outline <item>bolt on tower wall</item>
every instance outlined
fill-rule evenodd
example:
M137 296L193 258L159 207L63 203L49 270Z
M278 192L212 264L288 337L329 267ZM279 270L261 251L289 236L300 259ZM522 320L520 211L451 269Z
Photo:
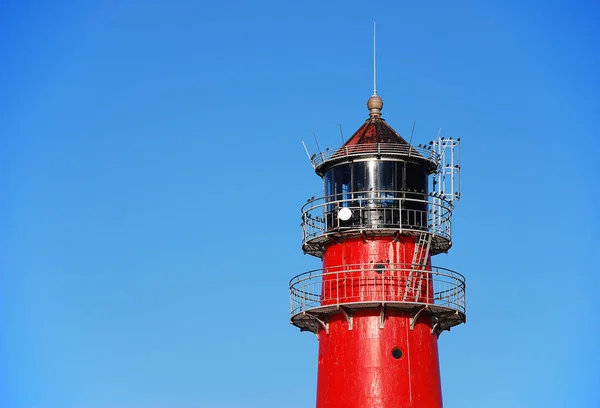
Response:
M439 138L426 147L412 147L381 118L382 99L374 93L367 104L371 116L342 147L312 156L311 161L316 173L323 179L324 197L309 200L302 210L302 247L305 253L322 258L323 268L298 275L290 281L291 323L302 330L316 333L319 343L317 390L317 408L390 408L404 407L440 408L442 403L437 344L439 333L465 321L465 279L460 273L431 265L431 257L451 248L451 217L455 199L460 199L458 149L460 140Z

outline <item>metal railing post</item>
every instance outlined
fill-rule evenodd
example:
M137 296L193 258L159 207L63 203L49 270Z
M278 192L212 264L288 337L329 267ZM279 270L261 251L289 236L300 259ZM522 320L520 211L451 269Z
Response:
M381 286L382 300L383 301L387 300L386 299L385 292L385 269L384 269L381 274L382 288Z
M339 271L340 270L336 271L336 304L338 305L340 304L339 293Z

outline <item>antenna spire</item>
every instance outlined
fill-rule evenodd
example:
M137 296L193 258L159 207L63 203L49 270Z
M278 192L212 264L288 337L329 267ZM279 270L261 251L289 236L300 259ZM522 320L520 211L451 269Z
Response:
M381 98L377 95L376 76L376 23L374 20L373 31L373 95L368 99L367 106L370 112L369 115L371 119L380 118L381 116L381 110L383 107L383 102Z
M374 21L373 30L373 95L377 95L376 76L377 71L376 70L376 21Z

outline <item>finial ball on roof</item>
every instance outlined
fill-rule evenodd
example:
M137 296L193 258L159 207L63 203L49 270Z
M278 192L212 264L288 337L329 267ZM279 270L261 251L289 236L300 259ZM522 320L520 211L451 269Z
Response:
M379 117L381 116L381 112L380 112L383 107L383 101L381 97L376 94L374 94L368 99L367 106L370 112L370 117L374 118L375 117Z

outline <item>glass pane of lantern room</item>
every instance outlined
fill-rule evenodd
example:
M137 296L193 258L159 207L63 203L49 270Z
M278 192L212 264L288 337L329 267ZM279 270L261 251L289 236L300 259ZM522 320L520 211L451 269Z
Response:
M427 192L428 177L426 169L420 166L410 163L407 166L406 182L406 186L407 190L411 191L415 191L421 194L417 194L420 197Z
M406 187L408 191L406 194L407 199L405 203L405 207L408 211L408 222L411 226L420 228L427 226L427 212L428 208L427 201L427 195L428 174L425 168L416 164L408 163L406 171Z
M334 179L334 187L336 196L335 199L338 200L343 200L343 202L339 204L346 207L350 198L351 172L349 163L344 165L338 166L335 168Z
M365 162L357 162L353 164L352 192L357 192L361 193L367 190L367 185L368 181L367 174L367 170ZM355 197L360 197L365 195L359 194L355 194Z
M333 193L333 175L334 169L329 169L331 170L327 171L323 179L324 181L324 196L326 197L326 201L328 201L331 199L329 198Z
M396 166L396 190L399 191L403 191L406 189L404 177L404 169L405 163L397 163Z
M356 162L352 164L352 181L351 190L355 199L367 197L373 197L374 193L373 192L379 189L378 182L378 173L379 171L376 160L368 160L370 161Z
M364 162L356 162L351 165L352 167L352 177L351 192L353 200L352 206L357 207L361 207L365 204L362 199L366 197L367 181L367 170Z
M396 174L396 162L388 161L379 161L379 184L378 188L380 192L382 198L394 198L394 193L397 189Z
M367 188L370 191L375 191L379 188L378 184L379 174L379 170L378 161L374 160L369 160L371 161L366 162L367 166L367 177L368 181ZM372 194L369 195L372 196Z

